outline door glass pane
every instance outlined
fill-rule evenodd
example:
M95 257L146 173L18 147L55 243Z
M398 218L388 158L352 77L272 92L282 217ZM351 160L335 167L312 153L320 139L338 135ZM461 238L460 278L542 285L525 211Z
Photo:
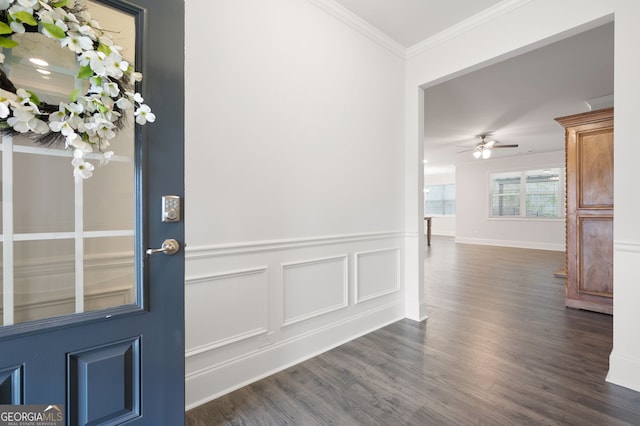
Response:
M14 234L68 232L74 232L74 180L70 172L70 156L60 157L13 152L13 219ZM14 137L13 140L22 140L29 139L22 137Z
M122 305L135 303L135 292L131 284L135 281L134 268L134 258L133 254L134 240L133 236L128 237L94 238L84 239L84 279L85 285L84 298L86 311L92 311Z
M0 213L2 240L0 248L0 324L8 325L135 304L137 299L135 248L135 131L132 111L128 110L129 117L109 148L117 154L106 164L100 164L101 154L88 160L95 165L92 178L76 182L73 175L72 151L65 149L63 142L52 145L39 145L27 136L0 137L2 144L0 167L2 206ZM28 33L14 36L19 43L16 48L1 50L6 58L2 68L15 86L36 92L41 101L54 105L69 101L69 96L74 89L87 92L88 84L77 80L78 66L73 52L39 33ZM135 70L135 23L132 15L96 2L86 2L91 15L121 49L122 56ZM41 58L49 65L33 65L31 58Z
M68 314L75 313L74 260L74 239L66 240L22 241L13 243L14 259L14 322L19 323Z

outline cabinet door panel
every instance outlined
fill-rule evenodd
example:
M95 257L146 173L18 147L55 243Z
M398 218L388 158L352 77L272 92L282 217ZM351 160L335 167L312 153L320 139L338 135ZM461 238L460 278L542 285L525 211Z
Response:
M578 162L580 171L578 184L580 208L593 208L597 207L612 208L613 204L613 133L609 130L594 132L578 133Z
M578 293L607 297L613 297L613 248L611 242L613 238L613 218L605 217L582 217L580 221L580 234L579 253L580 251Z

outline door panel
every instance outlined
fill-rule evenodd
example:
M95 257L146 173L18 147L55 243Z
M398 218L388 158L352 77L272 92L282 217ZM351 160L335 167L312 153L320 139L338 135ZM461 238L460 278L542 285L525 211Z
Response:
M68 424L106 424L181 425L184 421L184 250L170 257L164 254L145 255L146 248L158 248L166 238L175 238L183 246L184 224L161 222L161 196L168 195L184 196L184 93L183 88L184 4L182 0L103 0L94 2L107 13L127 14L135 28L128 37L123 25L113 29L121 38L132 37L135 68L145 76L139 90L158 118L155 122L123 131L113 145L119 158L102 168L97 167L91 179L75 184L67 152L60 148L36 146L20 136L2 138L3 207L2 212L2 325L0 329L0 404L63 404Z

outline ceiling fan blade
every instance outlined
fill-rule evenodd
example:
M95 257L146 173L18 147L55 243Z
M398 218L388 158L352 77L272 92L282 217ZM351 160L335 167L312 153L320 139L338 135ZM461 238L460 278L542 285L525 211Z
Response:
M503 148L516 148L520 145L516 144L501 144L499 145L495 145L490 149Z
M456 154L458 154L471 151L477 148L473 147L468 147L470 148L460 151L456 152Z

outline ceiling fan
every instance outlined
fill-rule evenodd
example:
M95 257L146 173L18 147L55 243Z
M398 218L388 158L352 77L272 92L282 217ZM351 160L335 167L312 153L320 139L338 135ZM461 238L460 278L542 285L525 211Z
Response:
M477 159L486 159L490 158L493 149L504 148L516 148L520 145L516 144L500 144L500 142L494 139L485 140L491 135L491 133L477 135L482 139L475 146L466 150L460 151L459 153L465 152L473 150L473 157Z

